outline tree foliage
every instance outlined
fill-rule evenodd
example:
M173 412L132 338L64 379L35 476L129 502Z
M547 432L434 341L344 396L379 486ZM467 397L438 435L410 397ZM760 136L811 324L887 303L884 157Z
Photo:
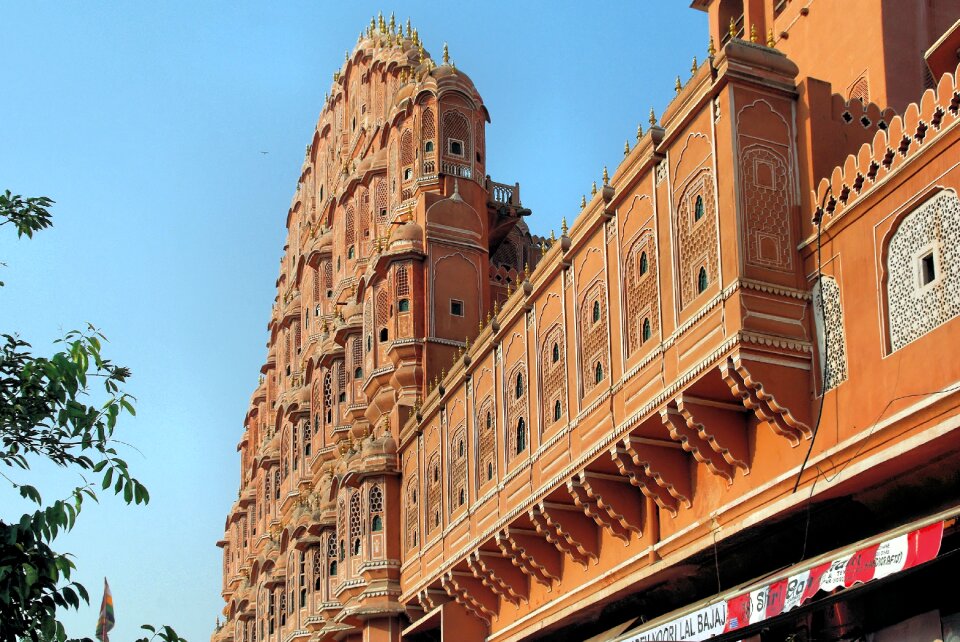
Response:
M49 357L35 355L29 344L12 334L0 334L0 474L21 496L35 505L35 509L16 518L0 514L0 641L28 640L63 642L68 637L57 615L58 609L75 608L89 601L88 591L71 577L76 567L71 555L53 550L52 546L57 536L73 528L85 501L98 501L98 492L117 494L127 504L146 504L150 498L148 491L130 472L127 463L117 454L115 432L122 414L135 415L134 398L122 389L131 372L103 357L102 348L107 339L90 325L84 331L71 331L54 343L56 352ZM47 197L25 198L7 191L0 196L0 227L13 224L19 238L52 226L49 208L54 202ZM46 502L37 487L22 481L41 460L77 473L79 482L65 497ZM164 642L181 642L173 628L144 626L151 640L158 638Z

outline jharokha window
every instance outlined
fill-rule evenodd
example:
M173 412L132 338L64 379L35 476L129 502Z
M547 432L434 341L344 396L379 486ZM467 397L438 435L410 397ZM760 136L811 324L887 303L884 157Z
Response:
M496 466L496 453L495 424L493 414L493 400L488 396L480 405L480 410L476 420L479 432L478 488L494 479Z
M441 526L441 491L440 468L440 460L439 453L435 453L430 457L427 469L428 478L426 516L427 514L427 532L432 532Z
M527 393L526 370L524 364L518 364L512 371L508 380L511 386L508 397L509 401L508 406L509 411L508 424L509 437L508 448L509 455L515 457L521 454L526 450L528 442L527 421Z
M405 501L406 505L406 522L407 544L408 548L415 548L418 544L419 523L418 516L418 478L414 475L407 484Z
M587 395L604 379L608 369L609 336L606 309L606 293L604 281L596 280L586 290L581 298L580 313L581 336L583 344L581 352L582 367L583 396Z
M541 341L541 355L540 359L541 385L542 424L546 429L563 416L566 397L566 380L564 334L562 326L558 323L554 325L546 332Z
M656 256L654 236L650 230L644 230L630 246L626 256L626 270L625 305L627 325L627 342L628 354L632 354L639 350L658 331L659 315L659 307L657 276L657 262L651 258Z
M680 274L680 308L683 309L708 288L716 279L717 261L717 229L712 176L709 170L702 170L689 180L678 200L677 213Z
M452 447L452 458L450 486L450 505L451 514L466 505L467 468L466 445L466 435L464 426L460 426L453 434Z

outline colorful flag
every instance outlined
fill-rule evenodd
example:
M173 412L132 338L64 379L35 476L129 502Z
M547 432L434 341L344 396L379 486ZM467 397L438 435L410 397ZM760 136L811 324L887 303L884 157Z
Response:
M114 627L115 621L114 609L112 597L106 578L104 579L104 592L100 612L97 625L96 637L103 642L108 642L108 632Z

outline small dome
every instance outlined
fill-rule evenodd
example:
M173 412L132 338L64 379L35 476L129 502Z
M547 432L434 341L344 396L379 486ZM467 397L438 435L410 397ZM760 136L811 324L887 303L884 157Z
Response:
M402 242L422 242L423 238L423 228L414 221L408 221L398 227L392 236L391 243Z
M343 309L343 318L348 320L357 314L362 314L362 304L352 300L349 300L346 304Z
M396 455L398 448L397 444L391 433L387 432L379 438L373 440L369 442L369 450L365 446L364 451L374 455Z

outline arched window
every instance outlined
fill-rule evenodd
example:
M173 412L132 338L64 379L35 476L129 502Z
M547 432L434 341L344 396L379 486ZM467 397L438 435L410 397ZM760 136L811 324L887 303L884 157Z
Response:
M518 373L516 378L515 393L515 398L519 400L523 395L524 391L523 382L523 377L522 373Z
M375 515L372 520L371 525L371 532L380 532L383 530L382 519L379 515Z
M382 328L379 333L379 340L382 342L386 342L388 339L388 329L386 328Z
M383 528L382 520L383 508L383 492L380 486L378 485L371 488L369 496L369 509L371 516L371 532L380 532Z
M361 380L363 376L363 372L361 367L357 367L354 372L354 379L357 380Z
M555 363L559 361L560 355L558 343L554 343L552 350L552 362Z
M368 335L367 336L366 347L366 351L369 352L372 348L372 336Z
M424 150L425 152L430 153L434 151L434 142L432 141L426 141L424 145Z
M465 447L464 442L461 438L458 443L458 456L462 458L464 456L465 452Z
M492 417L490 412L486 412L486 426L489 430L492 426Z
M601 362L597 362L595 366L595 383L599 384L603 379L603 370Z
M352 555L357 557L360 553L361 549L361 542L360 538L356 538L353 544Z
M400 299L397 306L398 312L408 312L410 309L410 304L409 299Z
M700 267L698 274L697 284L697 288L698 294L704 292L707 288L708 284L708 280L707 273L705 267Z
M697 195L694 208L694 220L698 221L702 219L704 215L704 205L702 195Z
M643 343L651 338L651 327L649 318L644 318L642 325L642 332L641 334Z
M641 276L646 274L649 268L647 255L646 252L642 252L640 256L639 263L639 273Z
M555 421L559 420L562 414L562 408L560 400L556 400L554 406L554 419Z
M338 564L337 560L330 561L329 570L329 575L332 577L336 577L338 573Z
M488 462L487 467L487 479L488 481L492 480L493 476L493 464Z
M459 503L459 506L463 506L465 502L465 490L461 488L459 491L459 495L458 499Z
M516 430L516 453L519 454L523 452L526 448L526 428L524 418L519 418Z
M592 319L594 323L598 322L600 319L600 305L599 301L594 301L592 315Z
M413 172L412 168L406 168L403 172L403 177L405 181L410 181L413 177Z
M347 254L347 258L350 259L354 259L355 255L355 251L354 246L350 246L348 249Z

